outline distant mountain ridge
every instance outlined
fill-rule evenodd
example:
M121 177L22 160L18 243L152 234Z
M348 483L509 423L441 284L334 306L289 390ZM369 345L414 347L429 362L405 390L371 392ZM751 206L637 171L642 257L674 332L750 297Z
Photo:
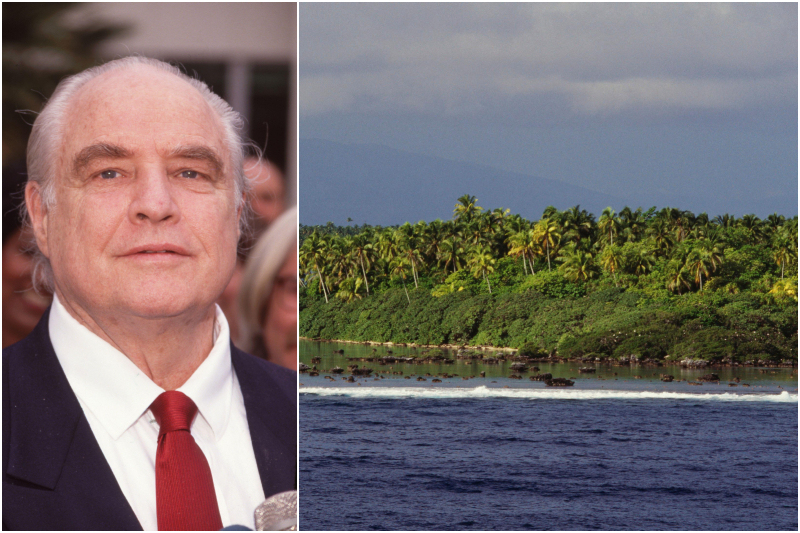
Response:
M457 198L465 194L475 195L483 209L506 208L530 220L538 219L547 206L552 205L561 210L577 205L598 217L605 207L611 206L618 211L625 206L646 209L654 205L660 208L667 206L706 212L711 216L727 212L740 216L746 212L753 212L763 217L775 210L770 207L770 202L780 205L785 199L754 200L751 209L740 212L733 205L725 209L716 209L717 202L706 202L695 197L690 201L665 197L654 192L651 203L637 202L559 181L507 171L487 166L456 161L398 150L375 144L344 144L326 140L300 138L299 186L300 222L307 225L325 224L329 221L344 226L349 218L356 224L387 225L451 218ZM796 208L780 213L791 217L796 213Z

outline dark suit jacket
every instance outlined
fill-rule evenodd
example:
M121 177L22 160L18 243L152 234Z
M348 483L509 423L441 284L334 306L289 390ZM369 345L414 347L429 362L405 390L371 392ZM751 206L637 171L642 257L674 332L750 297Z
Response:
M3 351L3 490L2 495L3 529L22 530L142 530L141 526L122 492L95 438L79 403L59 363L49 338L49 309L29 337ZM232 346L232 360L242 391L258 469L266 496L296 488L297 442L296 438L297 388L296 373L247 354Z

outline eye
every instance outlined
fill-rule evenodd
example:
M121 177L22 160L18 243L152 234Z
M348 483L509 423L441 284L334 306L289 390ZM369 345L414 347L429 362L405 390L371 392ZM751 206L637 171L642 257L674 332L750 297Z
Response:
M104 179L111 179L115 178L119 176L119 172L112 170L106 170L102 172L101 171L100 176Z
M181 177L187 178L190 179L195 179L199 177L199 173L197 171L189 170L185 170L180 173Z

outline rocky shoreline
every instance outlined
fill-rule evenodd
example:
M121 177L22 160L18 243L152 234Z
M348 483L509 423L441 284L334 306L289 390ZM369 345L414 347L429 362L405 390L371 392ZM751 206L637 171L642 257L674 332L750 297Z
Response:
M562 358L552 354L545 357L531 357L518 354L517 349L489 346L456 345L452 344L436 345L366 341L357 341L338 339L328 339L299 337L300 339L317 342L353 344L368 346L400 347L424 350L420 354L426 357L410 357L400 358L392 356L389 350L389 357L356 357L347 359L368 362L445 363L454 361L440 353L428 355L431 350L449 350L455 352L456 359L467 359L486 364L496 364L502 361L530 362L602 364L614 366L640 365L657 367L672 366L687 368L723 368L746 367L781 368L797 368L797 361L768 362L761 360L751 360L740 362L730 360L712 361L701 359L665 360L647 359L642 359L633 355L616 359L606 357ZM493 356L485 357L484 352L495 352ZM580 369L588 374L591 368ZM344 355L343 351L339 350L340 355Z

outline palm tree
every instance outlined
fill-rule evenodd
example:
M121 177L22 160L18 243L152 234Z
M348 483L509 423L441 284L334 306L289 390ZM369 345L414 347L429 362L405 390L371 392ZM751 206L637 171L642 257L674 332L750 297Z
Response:
M606 270L612 273L616 286L618 286L617 282L616 273L620 268L620 264L622 260L622 249L618 246L607 246L604 250L600 257L600 265Z
M760 219L755 214L746 214L738 221L738 225L746 230L749 238L750 244L755 244L761 240L763 236L763 227Z
M654 221L648 228L646 231L655 246L656 253L660 256L666 255L675 243L668 223L666 220L659 218Z
M773 251L773 258L781 269L781 280L784 280L784 273L786 264L797 259L797 243L789 237L788 232L778 232L773 239L772 247Z
M564 239L580 244L582 240L590 238L594 225L594 216L585 210L580 210L580 205L577 205L561 213L562 233Z
M603 236L603 240L607 234L610 247L614 245L613 236L619 233L620 222L614 211L611 207L607 207L603 211L598 222L598 229Z
M399 234L399 248L400 254L408 260L411 265L415 288L418 288L418 273L417 265L421 263L422 259L419 247L419 237L413 226L407 222L396 230Z
M713 219L713 223L717 224L720 227L725 228L729 228L733 227L736 221L735 217L734 217L726 213L723 215L718 215Z
M409 265L408 261L403 257L396 257L390 264L390 274L393 278L399 276L401 279L403 286L409 305L411 304L407 289L405 285L405 279L406 279L408 270L407 269Z
M454 273L463 266L462 258L464 255L464 249L459 242L453 237L448 237L440 243L440 261L444 260L444 269L446 274L448 266L452 265Z
M687 271L683 264L680 260L672 259L667 265L666 274L667 272L667 283L666 288L674 293L677 289L679 296L681 293L681 288L684 287L688 289L690 287L690 283L686 278Z
M354 272L357 268L357 263L351 253L353 237L347 236L330 235L328 241L329 245L326 251L326 258L331 274L335 274L337 283L341 283L344 279L354 276Z
M711 268L712 272L715 272L722 263L724 254L720 234L716 232L710 232L707 238L698 242L698 246L703 249Z
M426 226L423 231L423 246L425 255L428 259L428 263L436 262L438 267L441 255L441 245L445 237L445 229L441 220L437 219Z
M532 255L535 244L533 240L533 230L521 230L509 238L509 255L516 257L522 257L525 274L527 275L528 273L526 258L529 254ZM531 262L531 274L533 274L533 265Z
M629 266L638 277L646 274L652 270L653 265L655 262L655 257L652 250L647 247L645 243L640 243L636 245L638 248L632 258Z
M351 253L360 264L366 289L367 296L369 296L369 286L367 278L366 270L370 267L374 248L370 238L372 236L367 232L354 236L352 239L350 249Z
M464 195L457 199L457 203L454 210L454 218L459 221L470 222L476 214L484 209L481 207L477 206L477 198L470 195Z
M487 284L490 295L491 293L491 287L487 275L494 272L494 265L496 261L488 247L477 247L471 252L468 263L471 267L471 270L475 278L477 278L482 275Z
M620 224L623 229L622 232L625 238L626 242L635 242L639 241L646 231L647 225L646 215L642 212L642 208L640 207L633 211L627 206L619 213Z
M544 219L558 220L560 216L560 213L558 209L551 205L545 208L541 218Z
M381 258L387 261L390 261L399 255L399 239L400 235L397 231L390 228L386 228L381 231L377 238L377 249Z
M573 252L566 255L560 268L563 272L566 279L573 281L584 281L596 277L597 272L592 255L576 248Z
M340 283L339 288L334 297L340 298L346 302L351 302L356 299L361 299L362 297L359 291L362 284L362 279L359 277L349 277L351 278L346 278Z
M328 292L323 279L320 263L324 265L326 260L327 248L325 240L321 237L319 233L315 230L304 242L300 250L300 263L306 265L306 271L310 272L313 265L313 271L319 275L320 283L320 287L323 292L327 304L328 302Z
M550 252L551 248L556 246L560 242L561 236L558 230L558 226L554 220L542 218L535 226L534 231L533 240L541 245L545 250L548 262L548 271L551 271L551 261Z
M700 292L703 290L703 273L707 278L710 271L710 260L707 251L702 248L698 247L690 252L687 258L686 267L689 271L689 272L694 274L695 281L699 283Z

